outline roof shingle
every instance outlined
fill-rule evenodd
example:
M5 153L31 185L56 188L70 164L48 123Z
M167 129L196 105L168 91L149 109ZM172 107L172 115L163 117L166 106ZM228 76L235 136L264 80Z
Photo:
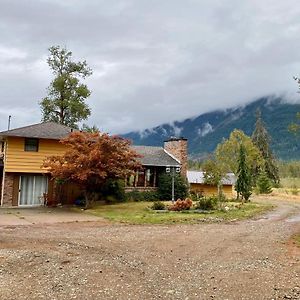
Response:
M38 138L53 139L58 140L67 136L72 130L70 127L53 122L42 122L44 123L40 123L27 126L6 131L0 132L0 136L8 136L36 138Z
M143 157L140 160L142 164L142 165L149 166L167 166L176 167L180 166L180 163L173 158L165 151L163 147L145 146L132 146L133 150L134 150Z

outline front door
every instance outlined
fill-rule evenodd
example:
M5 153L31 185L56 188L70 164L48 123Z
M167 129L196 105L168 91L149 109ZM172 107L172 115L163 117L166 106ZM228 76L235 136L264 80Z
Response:
M20 175L19 192L19 205L22 206L30 206L43 205L44 201L44 194L47 193L48 187L48 179L46 176L36 175L22 175L21 177Z

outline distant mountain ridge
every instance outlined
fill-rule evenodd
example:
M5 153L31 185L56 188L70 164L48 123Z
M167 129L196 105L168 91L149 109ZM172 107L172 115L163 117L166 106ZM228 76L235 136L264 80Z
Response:
M201 158L206 156L214 151L218 143L229 136L230 132L236 128L244 131L247 135L251 135L253 131L255 123L255 113L258 108L261 110L263 119L267 129L272 139L271 147L278 158L285 160L296 159L300 159L300 136L297 137L288 131L288 127L291 122L295 121L296 112L300 111L300 104L295 104L285 103L283 98L265 97L252 102L247 105L229 109L222 111L215 111L203 114L197 117L185 119L183 122L176 121L172 124L163 124L153 128L140 131L130 132L121 136L132 140L134 145L149 145L158 146L162 145L163 141L172 136L182 136L188 139L189 151L190 158Z

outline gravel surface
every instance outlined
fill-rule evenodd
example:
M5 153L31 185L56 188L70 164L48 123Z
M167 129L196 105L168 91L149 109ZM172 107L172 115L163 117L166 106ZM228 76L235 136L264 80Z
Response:
M300 231L300 203L274 201L279 205L275 210L257 219L237 222L190 225L154 226L116 225L93 222L81 222L39 225L0 226L0 299L158 299L300 299L300 252L291 238L293 234Z

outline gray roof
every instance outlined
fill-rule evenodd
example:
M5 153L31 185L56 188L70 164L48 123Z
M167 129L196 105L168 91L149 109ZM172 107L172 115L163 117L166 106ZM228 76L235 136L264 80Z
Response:
M134 150L143 157L140 160L141 164L145 166L172 166L176 167L180 166L180 163L168 153L165 151L163 147L143 146L132 146L133 150Z
M204 172L200 171L187 171L187 176L189 184L190 183L198 183L203 184L204 182ZM232 173L227 173L225 177L222 180L222 184L225 185L234 185L236 181L236 178L234 174Z
M54 122L42 122L44 123L40 123L31 125L24 127L14 129L7 131L0 132L0 138L1 136L6 137L4 136L21 137L38 138L53 139L58 140L65 137L71 132L71 128Z

